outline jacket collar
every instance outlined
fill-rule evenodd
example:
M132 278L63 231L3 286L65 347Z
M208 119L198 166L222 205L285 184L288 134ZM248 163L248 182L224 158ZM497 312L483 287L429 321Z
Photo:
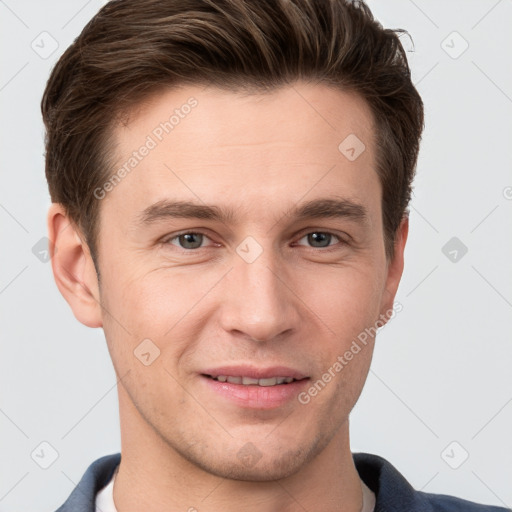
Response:
M96 495L102 488L108 484L121 460L121 453L107 455L100 458L93 462L87 469L85 473L66 501L56 512L95 512L95 505Z
M375 512L383 512L387 511L402 512L408 512L418 510L425 512L429 512L433 510L429 502L425 498L423 493L416 491L398 470L390 463L385 459L377 455L365 453L353 453L353 459L357 470L361 478L365 483L375 494L376 499Z

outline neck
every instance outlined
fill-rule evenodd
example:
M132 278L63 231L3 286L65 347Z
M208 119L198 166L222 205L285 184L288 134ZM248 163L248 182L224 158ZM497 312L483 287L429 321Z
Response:
M149 512L168 510L223 512L239 511L241 502L245 512L302 512L306 510L321 510L325 512L360 512L362 508L361 482L350 451L348 419L340 428L321 453L297 472L285 478L273 481L260 481L256 482L226 479L207 472L185 459L163 440L141 416L119 386L119 396L121 428L121 461L115 480L113 495L117 512L134 512L142 510Z

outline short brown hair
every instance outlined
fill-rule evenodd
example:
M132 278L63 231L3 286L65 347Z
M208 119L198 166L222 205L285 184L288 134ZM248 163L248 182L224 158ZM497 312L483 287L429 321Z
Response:
M384 29L363 1L335 0L111 0L95 15L61 57L52 71L42 98L41 107L46 130L46 175L52 201L62 203L68 215L84 235L97 269L97 238L99 227L99 202L93 191L107 181L112 171L113 152L109 140L113 127L138 102L161 89L184 84L209 84L234 91L240 88L265 92L301 79L316 81L359 94L371 108L376 126L376 168L382 187L382 209L386 256L393 257L396 232L407 211L423 127L423 103L412 82L405 51L399 39L404 30Z

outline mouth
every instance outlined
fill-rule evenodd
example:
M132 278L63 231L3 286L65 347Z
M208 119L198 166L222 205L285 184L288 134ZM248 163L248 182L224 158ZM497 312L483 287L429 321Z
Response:
M292 383L303 379L296 379L290 376L283 376L264 378L256 378L245 376L235 376L219 375L215 376L206 374L202 374L204 376L222 383L227 382L231 384L236 384L246 386L256 386L269 387L279 385Z
M305 387L310 379L307 375L288 367L257 368L249 366L231 366L226 367L204 370L200 375L207 388L209 393L213 392L212 397L217 397L237 407L256 409L275 409L282 406L296 398Z

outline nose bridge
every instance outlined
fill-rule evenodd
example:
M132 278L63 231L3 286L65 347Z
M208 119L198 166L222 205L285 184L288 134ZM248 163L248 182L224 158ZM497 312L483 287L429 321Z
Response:
M223 303L222 321L224 329L228 331L236 330L255 340L264 341L270 340L296 326L298 317L292 293L284 282L285 278L279 274L282 266L279 260L279 255L274 252L270 244L264 247L254 239L248 238L237 247L232 270L228 275L226 285L228 289L229 299Z

